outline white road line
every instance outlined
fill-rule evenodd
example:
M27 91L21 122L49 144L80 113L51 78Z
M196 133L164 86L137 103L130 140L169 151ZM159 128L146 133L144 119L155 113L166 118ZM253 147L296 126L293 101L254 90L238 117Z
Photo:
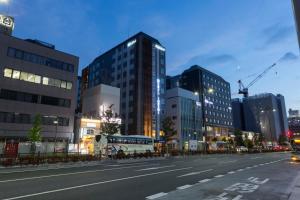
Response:
M238 195L231 200L241 200L243 196L242 195Z
M231 160L229 161L224 161L218 163L220 164L233 163L238 161L236 160Z
M16 179L0 180L0 183L4 183L11 182L21 181L37 179L47 178L63 176L74 175L78 174L93 173L97 172L108 171L124 169L131 168L142 167L149 166L149 164L146 165L130 166L123 167L111 168L106 169L92 170L76 172L65 173L49 175L39 176L23 178Z
M25 198L47 194L59 192L76 189L81 188L83 188L108 183L126 180L132 179L149 176L167 173L178 171L191 169L193 167L184 167L186 168L182 168L164 171L151 173L139 175L128 177L121 178L104 181L91 183L87 184L80 185L69 187L53 190L46 191L42 192L29 194L25 195L12 197L4 199L1 200L12 200Z
M27 170L16 170L12 171L0 172L0 174L7 174L16 173L31 172L40 171L57 170L62 169L79 168L89 167L102 166L118 166L116 165L108 165L101 163L103 164L85 164L83 163L79 165L65 166L57 167L59 166L53 166L45 168L25 169ZM128 164L123 164L119 166L136 166L135 163L126 163ZM148 162L140 162L139 165L145 164ZM158 165L157 163L156 165Z
M243 171L244 171L244 169L239 169L236 171L240 171L238 172Z
M261 157L252 157L254 158L249 158L253 160L256 159L263 158Z
M214 169L210 169L206 170L200 171L188 173L183 175L177 176L177 178L185 177L188 176L195 175L206 172L211 171Z
M200 180L199 183L204 183L210 181L212 179L202 179L204 180Z
M223 175L217 175L213 177L218 178L225 176Z
M235 172L234 171L230 171L230 172L227 173L229 174L234 174Z
M190 187L192 187L192 185L184 185L176 188L178 189L176 190L181 190L186 189Z
M160 192L162 193L159 193L146 197L146 199L150 199L150 200L154 199L167 195L167 193L166 193Z
M246 167L246 169L251 169L253 167Z
M253 167L258 167L258 165L254 165Z
M136 170L137 171L146 171L160 169L170 167L174 167L177 165L168 165L168 166L154 167L142 169Z

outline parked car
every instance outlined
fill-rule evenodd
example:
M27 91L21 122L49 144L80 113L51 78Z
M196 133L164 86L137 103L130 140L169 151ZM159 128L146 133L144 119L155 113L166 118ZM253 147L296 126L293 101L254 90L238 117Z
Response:
M248 152L248 148L247 148L244 146L238 146L240 147L236 147L237 152L241 153L244 152Z

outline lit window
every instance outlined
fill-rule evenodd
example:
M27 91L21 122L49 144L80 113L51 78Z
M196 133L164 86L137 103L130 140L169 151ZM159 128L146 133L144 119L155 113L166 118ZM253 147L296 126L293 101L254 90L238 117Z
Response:
M43 84L45 85L49 85L49 78L45 77L43 77Z
M35 75L34 82L40 84L41 82L41 76Z
M61 80L55 79L54 80L54 86L56 87L60 87L61 85Z
M11 78L12 74L12 69L5 68L4 71L4 77L6 77Z
M66 81L61 81L61 86L59 87L64 88L68 87L67 86L67 85Z
M71 82L67 82L67 89L72 89L72 83Z
M20 79L21 80L27 81L28 79L28 73L24 72L21 72Z
M26 81L31 82L35 82L35 75L33 74L28 73L28 76ZM21 77L23 73L22 71L21 75Z
M13 74L12 78L15 79L19 79L20 77L20 71L14 70L13 69Z

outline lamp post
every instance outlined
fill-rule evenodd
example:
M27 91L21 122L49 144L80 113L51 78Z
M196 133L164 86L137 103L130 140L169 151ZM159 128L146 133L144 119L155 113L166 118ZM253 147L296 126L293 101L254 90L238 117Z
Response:
M55 133L54 146L54 153L56 153L56 146L57 134L58 120L57 119L54 121L53 122L55 125Z

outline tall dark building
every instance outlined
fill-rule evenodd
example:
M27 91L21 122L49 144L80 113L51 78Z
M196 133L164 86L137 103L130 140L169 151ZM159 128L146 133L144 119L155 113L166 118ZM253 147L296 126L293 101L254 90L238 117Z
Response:
M232 104L232 109L233 123L233 127L240 130L245 130L244 112L243 109L243 102L238 98L234 99L232 99L231 106Z
M281 95L276 96L270 93L265 93L267 94L262 94L248 97L243 99L242 101L238 99L232 101L233 114L234 127L245 131L249 131L257 133L262 133L268 142L276 142L281 134L287 134L288 128L284 97Z
M202 103L203 121L204 134L210 139L214 137L218 137L227 136L232 128L231 97L230 84L218 75L211 72L199 66L195 65L184 71L181 75L172 77L168 77L167 82L168 89L178 85L182 88L194 92L194 94L199 95L199 101Z
M139 134L158 138L160 133L160 128L161 116L163 113L165 101L165 76L166 72L165 61L165 49L158 40L142 32L140 32L121 43L98 57L82 71L82 90L96 86L102 83L120 88L120 112L123 124L122 134Z
M292 0L293 4L293 8L294 12L295 22L297 30L298 38L299 46L300 48L300 1L298 0Z

